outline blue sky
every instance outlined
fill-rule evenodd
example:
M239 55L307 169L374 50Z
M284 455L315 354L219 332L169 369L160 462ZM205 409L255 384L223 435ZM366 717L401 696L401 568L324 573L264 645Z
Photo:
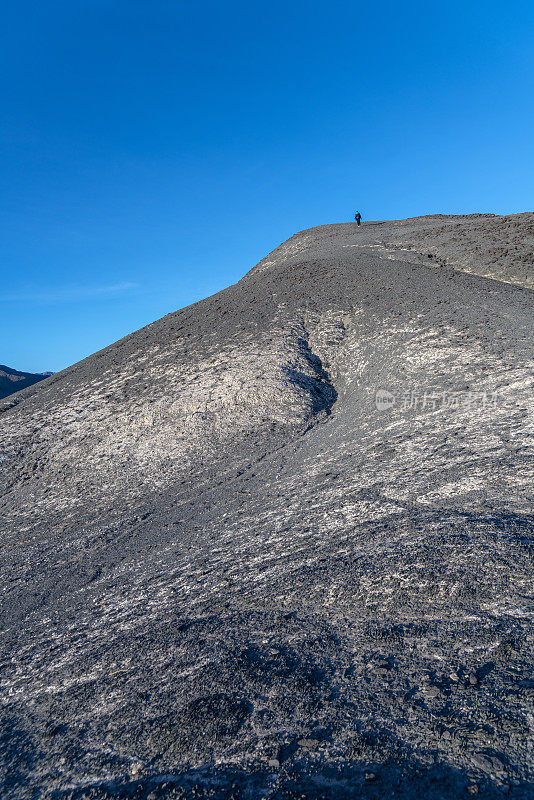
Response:
M286 2L87 0L21 2L3 5L1 56L2 116L0 125L1 209L0 362L27 371L59 370L159 317L235 282L268 251L299 229L351 218L357 207L367 219L401 218L425 213L516 212L534 208L534 4L530 2L441 2Z

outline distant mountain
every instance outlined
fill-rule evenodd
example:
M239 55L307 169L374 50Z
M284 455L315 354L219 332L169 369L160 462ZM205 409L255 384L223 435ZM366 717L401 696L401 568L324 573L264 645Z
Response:
M0 365L0 399L4 398L22 389L32 385L45 378L53 374L52 372L36 373L23 372L15 370L4 365Z

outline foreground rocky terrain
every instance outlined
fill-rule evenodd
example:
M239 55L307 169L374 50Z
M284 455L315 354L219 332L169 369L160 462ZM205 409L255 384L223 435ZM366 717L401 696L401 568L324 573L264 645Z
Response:
M510 216L428 217L397 222L327 225L300 232L272 252L234 286L195 305L169 315L87 359L5 400L0 412L2 612L0 637L3 798L382 798L533 797L533 600L532 593L534 380L533 303L534 213Z

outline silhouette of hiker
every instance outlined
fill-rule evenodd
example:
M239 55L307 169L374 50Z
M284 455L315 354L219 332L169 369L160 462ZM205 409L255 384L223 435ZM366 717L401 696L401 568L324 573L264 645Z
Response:
M355 220L358 226L360 226L361 222L361 215L359 211L357 211L355 215Z

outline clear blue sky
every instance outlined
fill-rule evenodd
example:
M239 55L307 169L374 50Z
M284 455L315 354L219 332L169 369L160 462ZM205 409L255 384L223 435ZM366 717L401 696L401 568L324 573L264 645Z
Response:
M1 224L0 362L28 371L59 370L149 322L235 282L268 251L300 228L350 219L357 207L366 218L400 218L427 213L516 212L534 208L534 3L467 0L384 2L257 2L173 0L49 0L45 3L20 1L3 5L1 38Z

